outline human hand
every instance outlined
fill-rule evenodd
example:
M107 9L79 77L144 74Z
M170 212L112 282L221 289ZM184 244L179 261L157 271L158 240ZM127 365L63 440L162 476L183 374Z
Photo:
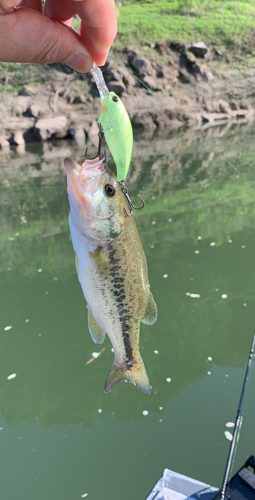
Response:
M103 65L107 57L110 46L116 35L117 28L115 4L114 0L46 0L43 15L41 0L23 0L20 4L20 0L0 0L0 62L12 62L49 64L59 62L64 62L72 68L80 72L88 72L92 67L93 61L98 65ZM81 19L80 36L71 27L72 17L77 13Z

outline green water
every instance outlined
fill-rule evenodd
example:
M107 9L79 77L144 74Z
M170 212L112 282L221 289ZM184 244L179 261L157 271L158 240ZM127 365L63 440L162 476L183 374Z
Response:
M84 151L69 142L46 143L0 153L1 206L0 221L0 450L1 458L0 479L2 500L76 500L87 494L88 500L143 500L166 467L220 487L230 442L224 436L225 424L235 418L255 321L254 249L255 245L255 158L254 127L241 124L237 126L218 127L199 133L184 130L153 137L140 136L136 137L133 161L127 185L134 204L140 204L135 195L141 194L147 203L145 209L134 214L147 257L151 287L159 310L158 321L152 326L141 325L140 350L152 384L152 396L145 395L129 384L121 384L107 396L102 390L113 359L109 340L105 341L106 350L88 366L84 365L99 348L92 341L88 332L86 307L76 273L67 219L69 211L63 160L67 155L77 161L83 161ZM255 454L254 421L255 404L254 391L255 371L253 365L244 404L245 416L234 469L240 466L248 454ZM225 162L217 151L224 155L238 171ZM195 299L187 293L201 295ZM16 377L8 380L9 375L16 373Z

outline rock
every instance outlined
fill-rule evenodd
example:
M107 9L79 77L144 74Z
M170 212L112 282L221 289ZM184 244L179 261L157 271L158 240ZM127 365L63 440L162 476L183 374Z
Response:
M221 100L217 101L213 100L206 103L205 108L206 111L210 113L218 114L225 113L227 114L231 112L231 110L228 102L224 100Z
M94 121L92 122L90 127L88 131L88 136L89 140L92 140L93 137L94 139L96 135L97 137L99 132L98 122L96 120L92 120Z
M153 48L155 48L155 49L160 55L164 56L171 53L171 49L169 43L169 41L165 41L163 42L159 42L155 43Z
M24 136L23 138L23 133L20 131L18 131L14 133L9 140L10 144L15 145L24 145L25 143Z
M186 49L186 47L184 43L180 41L175 41L170 43L170 47L173 51L180 52L184 52Z
M23 96L32 96L36 95L36 93L32 88L27 85L25 85L23 89L18 93L18 95Z
M33 128L33 132L35 139L33 140L46 140L52 138L64 138L67 134L67 118L63 115L58 116L43 118L38 120Z
M89 99L87 98L90 97L89 95L88 97L84 94L79 94L76 99L76 102L79 103L86 104Z
M14 133L17 130L21 131L23 130L27 130L34 125L34 121L33 118L23 117L9 117L8 120L7 120L3 123L2 128L4 130L10 134Z
M249 110L253 109L251 104L247 101L241 101L240 105L240 109Z
M85 145L86 141L86 135L83 128L79 128L73 127L69 129L69 133L71 136L79 146L81 146Z
M121 81L112 81L108 83L108 87L110 91L114 92L119 96L121 97L123 93L124 93L126 89L124 83Z
M67 95L67 100L69 104L73 104L74 100L75 100L75 96L74 92L69 92L68 97Z
M9 78L8 76L4 76L3 78L0 78L0 84L3 85L7 85Z
M81 104L79 103L86 104L89 100L90 96L85 96L84 94L78 93L80 94L69 93L69 94L67 97L67 101L71 104Z
M151 72L151 67L150 63L147 59L143 58L134 58L130 61L132 66L140 75L144 75L147 74Z
M232 101L229 103L230 105L231 110L236 111L239 109L239 106L236 102Z
M143 78L143 81L148 88L154 91L156 91L161 90L161 86L157 80L158 79L148 76L147 76Z
M223 54L222 50L215 48L214 47L214 52L216 56L221 57Z
M154 122L153 117L151 113L146 111L147 112L138 112L133 116L132 120L132 124L133 128L143 130L149 129L154 131L157 127L156 123Z
M228 102L223 100L220 100L219 103L219 109L220 113L230 113L231 111L230 107Z
M186 84L190 83L194 83L194 79L193 75L188 72L186 68L183 68L179 70L179 78L182 83Z
M30 127L29 129L24 132L23 136L25 143L30 143L36 141L40 141L40 139L38 135L39 134L34 131L34 127Z
M192 52L196 57L204 57L207 52L208 52L208 48L205 43L201 41L201 42L196 43L191 45L188 49L188 51Z
M36 118L38 118L42 116L43 115L43 111L41 107L37 104L32 104L26 111L26 115L29 116Z
M196 65L196 56L191 52L186 51L183 55L185 57L185 61L187 66L192 66Z
M203 79L205 79L207 81L212 81L214 78L211 72L204 68L200 68L200 73Z
M135 77L125 68L124 67L120 67L119 69L119 73L121 76L120 80L121 79L126 87L128 88L136 85L137 81Z
M178 119L175 113L168 109L166 110L150 111L146 111L138 112L133 116L132 120L132 124L134 128L142 130L154 130L157 128L162 128L170 127L172 128L182 124ZM187 116L185 120L188 120Z
M186 52L181 54L179 62L179 77L183 84L184 83L191 83L196 81L198 76L200 73L200 68L198 64L197 65L196 57L191 53Z
M15 116L19 116L24 115L30 103L31 99L31 97L29 96L18 95L14 100L13 98L12 110L12 114Z
M122 75L121 74L118 70L112 69L111 70L109 73L109 76L107 76L107 82L108 84L108 80L113 81L118 81L122 79Z
M212 113L207 115L206 113L204 114L202 114L201 117L203 123L211 123L224 121L230 118L232 118L235 116L229 115L228 115L225 113Z
M2 139L4 138L0 139L0 150L2 149L6 149L10 147L10 143L9 142L7 139Z

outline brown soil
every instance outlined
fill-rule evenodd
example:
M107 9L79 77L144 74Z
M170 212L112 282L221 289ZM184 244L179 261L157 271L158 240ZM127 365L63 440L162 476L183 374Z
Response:
M128 49L115 54L128 69L126 69L110 56L103 70L108 88L120 95L128 111L134 128L142 129L171 128L184 125L197 126L211 125L241 118L250 119L254 116L255 102L254 82L255 74L254 65L243 57L225 52L208 50L204 57L197 57L181 43L166 43L142 47L140 51ZM0 97L0 147L45 139L70 137L93 140L97 132L96 122L100 109L100 101L96 87L90 74L81 75L60 64L50 67L34 66L32 77L28 76L20 90L12 93L13 76L0 66L0 81L3 91ZM153 90L153 95L128 71L129 70ZM18 65L19 72L26 70L26 66ZM44 119L51 118L50 126Z

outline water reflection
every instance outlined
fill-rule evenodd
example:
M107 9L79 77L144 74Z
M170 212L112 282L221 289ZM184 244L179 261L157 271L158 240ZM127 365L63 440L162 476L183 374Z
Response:
M8 425L17 426L24 421L39 422L46 429L61 425L80 424L88 428L96 424L99 409L103 410L102 417L114 413L116 420L126 424L144 420L143 410L166 419L168 405L180 395L186 393L193 382L209 377L215 365L234 368L243 366L246 362L254 320L254 227L255 223L254 128L229 126L205 130L199 137L189 129L152 138L137 136L128 186L132 197L139 193L146 200L146 208L135 216L148 261L151 287L159 309L159 317L154 326L141 328L141 353L153 387L152 395L148 397L129 384L120 384L109 396L103 393L104 381L111 367L113 355L108 339L103 354L90 365L84 366L96 349L88 333L85 303L76 274L67 218L69 213L63 159L68 156L80 163L85 153L68 142L60 142L26 146L25 155L14 149L6 153L1 152L0 277L2 313L0 331L0 390L1 412ZM238 168L238 172L216 154L217 149ZM6 380L11 373L18 373L14 380ZM3 331L7 325L13 326L9 331Z

